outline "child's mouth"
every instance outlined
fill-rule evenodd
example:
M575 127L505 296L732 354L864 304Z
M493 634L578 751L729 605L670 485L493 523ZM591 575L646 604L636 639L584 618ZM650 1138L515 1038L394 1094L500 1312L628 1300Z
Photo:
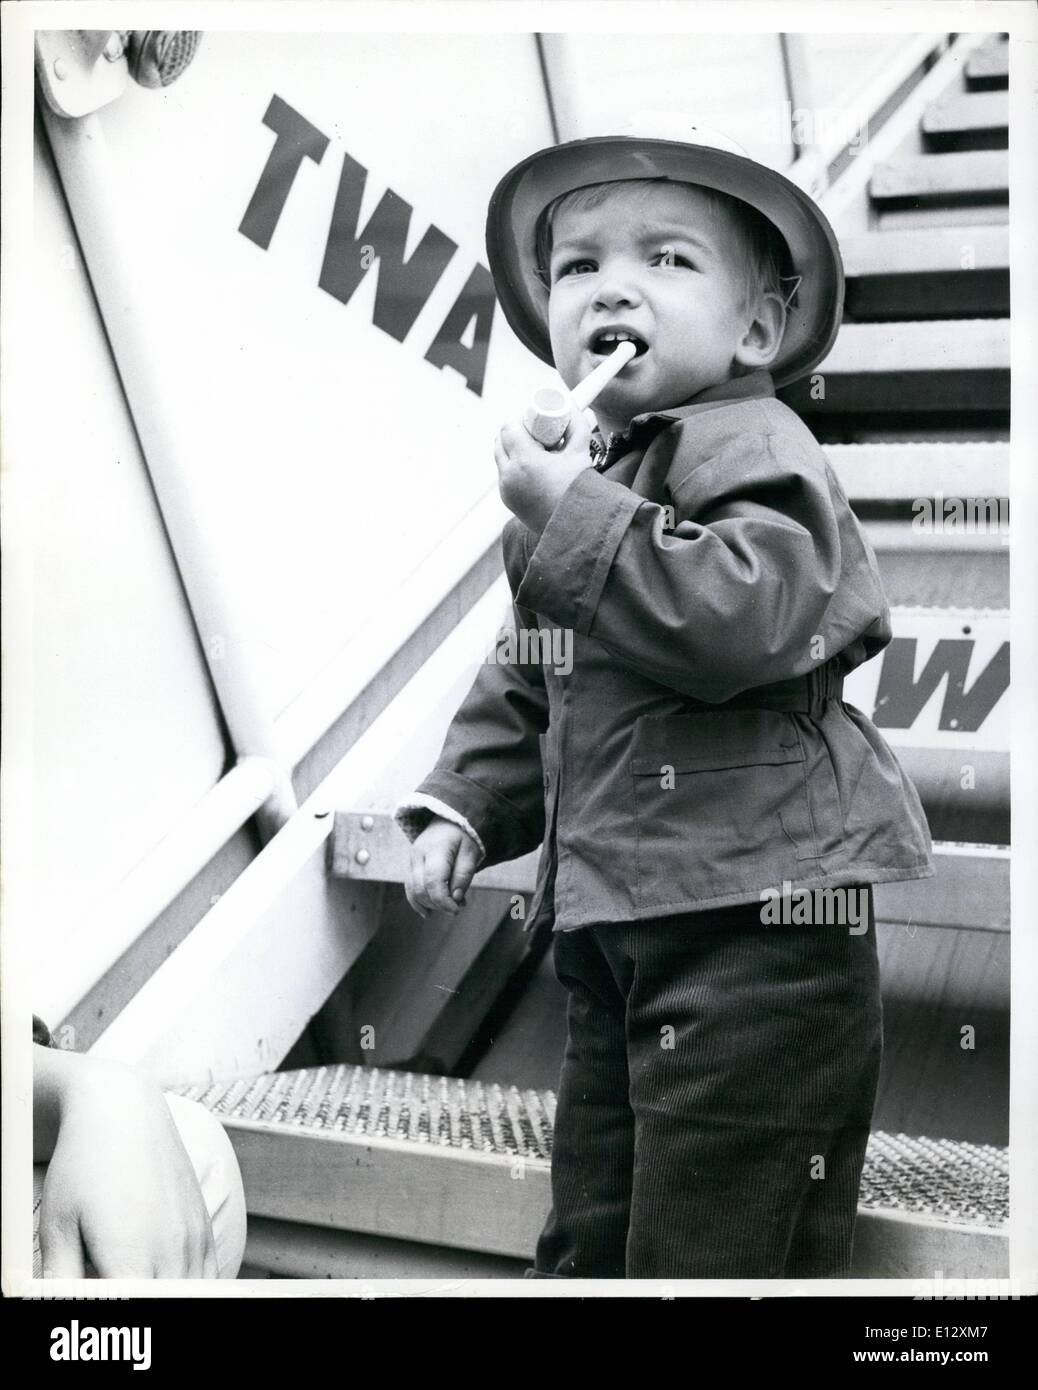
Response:
M591 341L589 350L595 355L606 356L612 353L621 341L630 341L634 343L636 348L636 357L643 356L648 350L648 344L636 334L626 331L606 331L595 336Z

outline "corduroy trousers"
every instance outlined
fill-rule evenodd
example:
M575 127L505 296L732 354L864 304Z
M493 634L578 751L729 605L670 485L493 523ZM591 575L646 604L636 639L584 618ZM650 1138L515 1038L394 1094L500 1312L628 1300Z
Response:
M552 1159L552 1208L527 1277L674 1278L835 1278L849 1275L859 1184L870 1127L882 1050L882 1012L871 889L862 885L857 902L866 909L859 923L764 925L760 903L710 913L589 927L554 934L554 972L569 991L567 1046L560 1079Z

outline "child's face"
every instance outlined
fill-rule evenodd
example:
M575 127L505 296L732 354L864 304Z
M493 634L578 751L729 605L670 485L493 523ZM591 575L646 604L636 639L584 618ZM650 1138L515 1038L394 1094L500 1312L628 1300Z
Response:
M550 268L549 331L556 368L571 389L612 350L607 346L596 352L596 340L605 328L620 326L637 335L646 345L596 400L594 410L601 429L623 429L635 414L677 405L699 391L733 377L736 363L759 365L761 329L756 306L746 302L741 246L725 213L716 213L701 192L691 186L663 184L650 190L618 188L605 207L561 210L555 218ZM778 323L773 352L764 344L764 359L777 353L782 330Z

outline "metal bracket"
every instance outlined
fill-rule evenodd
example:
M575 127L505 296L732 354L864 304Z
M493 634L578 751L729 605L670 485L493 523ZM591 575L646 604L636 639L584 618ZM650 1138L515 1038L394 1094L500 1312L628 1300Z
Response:
M35 39L36 69L42 93L49 107L59 116L70 118L91 114L119 97L125 89L129 78L129 67L125 52L125 40L121 31L58 30L37 32Z
M408 841L390 814L384 811L337 811L331 843L330 871L333 876L371 882L405 883L409 861ZM472 887L497 889L529 894L534 890L539 852L535 851L521 858L484 869L474 876Z

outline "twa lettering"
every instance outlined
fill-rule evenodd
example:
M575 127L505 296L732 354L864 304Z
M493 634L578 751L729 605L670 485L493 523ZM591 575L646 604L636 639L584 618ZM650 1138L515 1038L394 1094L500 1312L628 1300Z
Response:
M890 611L894 637L877 657L847 674L844 698L867 714L893 743L905 746L1009 751L1010 624L1008 611L997 609L894 608Z
M404 256L413 207L389 188L361 229L359 217L368 171L345 152L318 283L319 287L346 305L369 270L377 266L373 324L402 343L457 250L457 244L435 225L430 225L406 262ZM321 164L330 139L275 94L262 120L275 134L275 142L238 230L262 249L267 250L303 159ZM477 396L482 394L492 322L496 303L489 269L477 262L423 357L436 368L453 367Z
M135 1370L148 1370L151 1366L151 1328L101 1327L81 1326L78 1320L73 1319L69 1327L52 1328L50 1356L53 1361L131 1361Z
M885 653L877 693L874 721L879 728L910 728L940 684L947 679L938 724L940 730L976 732L1009 687L1009 642L1004 642L967 690L966 681L974 650L974 642L967 639L940 639L929 653L917 680L913 677L917 662L917 642L916 638L894 637Z

